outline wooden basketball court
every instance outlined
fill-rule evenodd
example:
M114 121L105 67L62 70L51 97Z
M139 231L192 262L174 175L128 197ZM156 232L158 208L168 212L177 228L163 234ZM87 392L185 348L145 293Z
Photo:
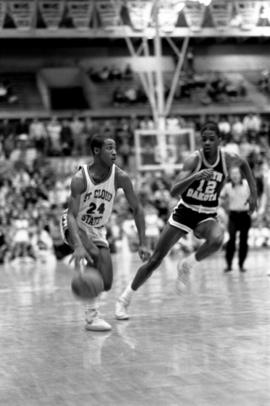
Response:
M269 264L270 250L252 252L247 262L248 273L240 274L236 268L231 274L223 274L224 263L221 253L206 261L192 276L190 285L185 293L180 296L175 293L176 259L167 258L159 269L137 294L130 310L131 320L119 322L114 319L114 308L115 300L139 264L136 254L118 254L114 257L115 277L113 290L104 296L101 309L105 319L113 325L110 333L94 333L84 331L84 313L82 304L75 300L70 291L71 272L64 264L57 264L52 260L37 267L22 266L18 268L2 267L0 272L1 340L0 369L0 404L8 406L70 406L77 405L104 406L108 405L141 406L269 406L270 400L270 272Z

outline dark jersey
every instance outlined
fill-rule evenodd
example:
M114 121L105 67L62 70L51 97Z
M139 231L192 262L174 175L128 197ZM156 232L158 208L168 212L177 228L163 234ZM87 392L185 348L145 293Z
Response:
M207 213L215 212L217 208L219 201L219 196L224 182L228 175L225 160L224 152L219 149L217 159L215 163L211 165L207 162L202 150L197 151L199 158L197 167L195 171L198 172L205 169L213 168L213 173L212 178L208 180L202 179L194 181L182 194L182 201L180 202L194 210Z

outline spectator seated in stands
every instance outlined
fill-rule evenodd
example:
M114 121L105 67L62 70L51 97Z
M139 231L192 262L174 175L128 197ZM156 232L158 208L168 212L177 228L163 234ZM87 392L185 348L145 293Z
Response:
M134 76L132 68L130 64L127 64L125 69L124 70L123 75L123 79L126 80L132 80Z
M226 78L224 76L217 72L218 73L214 73L212 77L211 76L206 86L206 93L213 102L223 101L227 98L226 97L228 82Z
M136 88L132 86L125 90L125 96L128 103L133 104L138 102L138 93Z
M96 69L97 68L91 67L87 70L89 71L87 72L89 77L93 82L97 82L99 81L98 72Z
M109 79L110 75L110 69L106 66L102 67L98 72L98 78L99 78L101 82L107 81Z
M119 67L115 66L117 65L112 65L111 69L110 67L109 76L109 80L121 80L122 78L122 72Z
M113 104L117 106L117 105L122 104L126 102L126 96L124 91L120 86L116 88L113 93Z
M89 68L88 73L88 74L90 78L94 82L105 82L108 80L114 81L115 80L131 80L134 78L134 74L132 68L130 64L127 64L124 70L123 70L118 66L114 64L110 67L105 66L100 69L97 69L93 67Z
M37 150L31 144L31 143L27 134L23 134L19 135L16 141L16 147L11 153L9 158L11 162L15 162L19 165L21 165L25 167L31 168L35 159L37 155Z
M228 97L232 99L233 98L235 99L241 97L246 97L247 93L247 90L243 79L239 80L241 81L228 81L228 82L226 86L226 93Z
M138 87L134 86L131 86L125 89L121 87L118 87L114 90L113 95L113 102L115 106L119 105L120 104L128 104L145 103L147 100L147 98L142 90Z
M110 69L107 67L103 67L99 69L97 69L92 67L88 70L88 74L89 76L93 82L102 83L100 82L105 82L109 79L110 75Z
M17 94L16 96L14 89L12 85L9 81L5 81L4 84L5 85L7 89L7 93L8 103L11 104L17 103L19 99L18 96Z
M200 99L203 104L209 104L213 102L225 102L230 101L239 97L245 97L247 92L244 80L231 80L221 73L216 71L209 79L205 86L205 92Z
M2 80L4 81L0 81L0 102L6 102L10 104L16 103L18 100L18 96L14 94L14 90L11 84L8 80Z
M7 101L7 97L8 93L7 89L3 82L0 82L0 101Z
M270 74L269 70L265 69L261 72L258 82L259 89L264 93L269 93L270 87Z

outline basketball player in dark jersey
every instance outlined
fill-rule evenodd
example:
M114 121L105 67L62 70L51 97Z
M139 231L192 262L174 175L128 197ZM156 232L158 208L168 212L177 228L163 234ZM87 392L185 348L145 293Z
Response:
M222 151L219 146L220 142L220 135L218 125L213 122L206 122L201 129L201 137L202 149L191 153L184 163L183 168L171 191L173 197L179 196L180 198L161 234L154 251L148 261L139 268L131 284L129 284L117 302L115 315L118 320L125 320L129 318L127 310L133 294L151 275L153 271L157 268L176 242L187 233L192 231L196 237L205 240L198 250L178 264L178 272L177 285L179 290L185 287L188 275L193 266L221 248L223 243L224 231L217 219L217 212L220 192L228 174L228 169L234 166L239 166L243 175L247 180L250 189L249 206L251 213L257 208L257 194L255 181L250 168L246 160L237 155Z

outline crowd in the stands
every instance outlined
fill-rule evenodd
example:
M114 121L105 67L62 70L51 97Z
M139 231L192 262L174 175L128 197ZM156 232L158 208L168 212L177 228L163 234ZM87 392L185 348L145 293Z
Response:
M152 129L154 125L150 117L141 119L134 117L101 121L77 116L61 120L53 117L49 120L22 120L16 121L2 120L0 125L0 257L2 261L9 261L16 257L29 256L36 259L45 249L54 252L59 259L69 252L68 247L63 244L59 228L59 215L66 205L69 194L70 175L61 177L57 173L49 157L73 157L74 161L84 156L88 160L90 156L89 143L93 134L104 131L117 140L120 165L134 176L131 165L134 155L134 130L139 129ZM269 170L269 148L270 132L268 120L254 113L241 118L236 116L224 117L207 117L218 121L222 137L222 147L228 150L235 151L247 158L251 165L258 184L259 196L263 194ZM146 172L141 174L138 187L140 199L145 206L149 244L153 246L173 204L169 191L175 173L169 175L162 172ZM112 252L117 251L117 242L126 234L131 248L136 245L133 221L129 220L129 211L121 192L116 200L114 214L108 227ZM192 127L196 133L203 118L170 117L167 121L167 127L172 129L178 126L183 128ZM265 215L265 223L257 224L255 219L256 230L262 230L258 237L261 245L267 244L269 234L264 226L270 219L270 209Z
M204 72L198 72L195 68L194 57L192 48L188 48L182 70L176 83L173 97L175 101L182 101L186 102L189 100L196 104L208 105L215 103L224 103L242 101L245 99L248 93L248 81L241 73L235 74L216 71ZM95 66L90 67L87 72L91 80L96 84L110 84L110 88L105 89L113 94L107 96L112 98L112 104L116 107L123 105L130 106L149 102L145 90L141 83L139 72L135 72L129 63L123 68L114 63L113 65ZM258 90L265 92L269 87L269 74L268 70L264 70L258 77ZM164 96L167 97L169 93L172 81L173 73L167 72L164 78ZM150 71L148 77L152 75ZM153 75L153 84L155 82Z
M85 154L85 151L89 151L89 143L94 133L101 132L111 134L116 140L120 155L131 155L134 151L134 131L137 129L150 130L154 128L154 123L151 117L139 118L135 116L127 118L93 119L89 116L85 117L75 115L71 117L61 118L54 116L48 119L42 119L0 120L0 157L14 160L18 153L18 150L26 149L29 154L29 149L37 151L46 156L80 156ZM215 115L207 117L218 122L222 135L224 143L229 144L236 143L240 149L244 145L251 144L251 149L254 148L254 143L258 144L258 140L263 143L270 144L270 128L268 119L254 113L240 117L236 115L224 116ZM168 129L181 128L192 128L196 131L198 131L202 122L206 118L197 116L184 117L180 116L169 117L166 121L166 125Z
M96 67L92 67L88 69L88 74L89 76L93 81L98 83L102 82L118 80L132 80L134 76L134 73L132 68L130 64L127 64L124 69L121 68L115 64L111 66L103 66L98 68Z

